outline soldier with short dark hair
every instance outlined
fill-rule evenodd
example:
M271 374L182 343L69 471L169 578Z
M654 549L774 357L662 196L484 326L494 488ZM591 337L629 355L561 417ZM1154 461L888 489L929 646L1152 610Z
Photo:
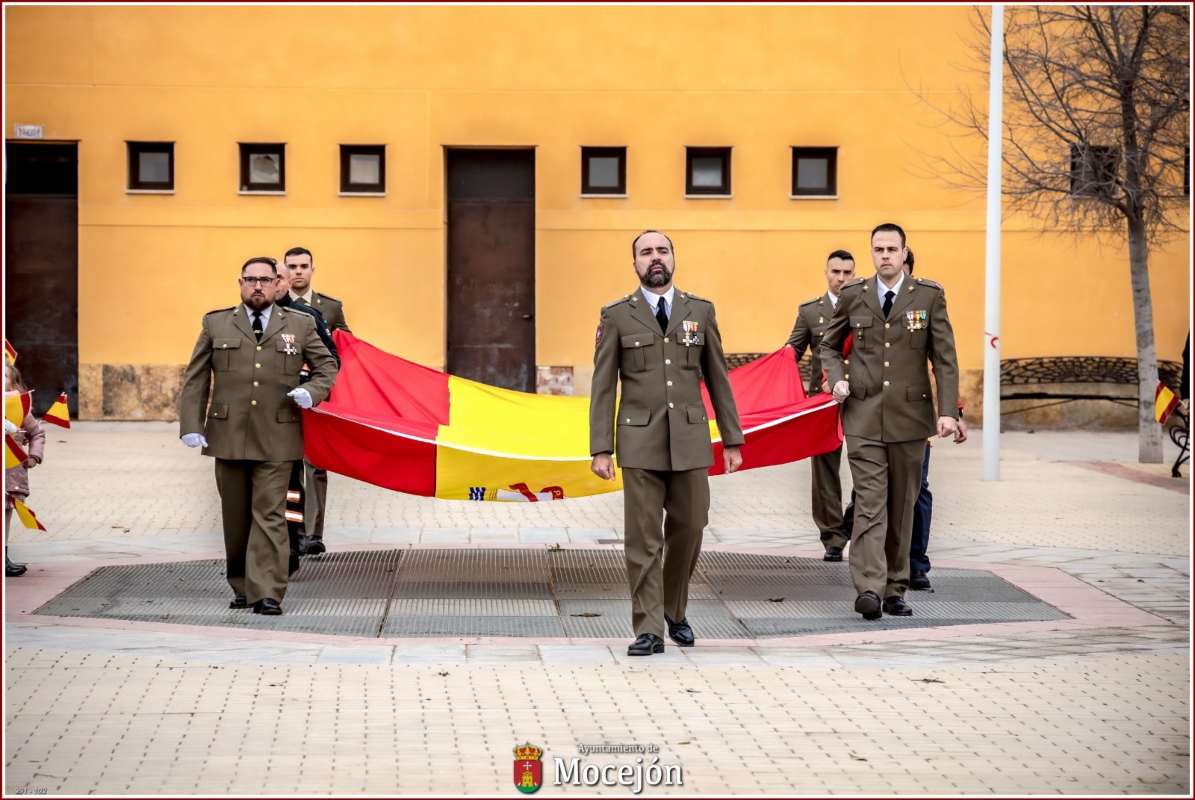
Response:
M871 238L871 252L876 274L847 284L819 348L834 398L843 404L842 420L856 495L849 564L857 593L854 609L866 619L878 619L884 614L909 617L913 612L903 598L909 585L909 559L913 512L919 490L926 438L932 435L958 437L958 366L953 334L941 285L905 274L906 235L901 227L887 222L874 228ZM854 337L848 366L845 362L842 349L848 336ZM932 363L937 390L936 407L927 366Z
M283 262L290 272L290 284L289 296L296 305L305 304L320 312L330 332L339 329L351 332L345 318L342 302L334 297L314 291L311 282L315 270L312 251L304 247L296 245L285 252ZM327 472L304 461L304 514L306 537L304 552L310 556L326 552L323 535L326 512L327 488L328 479Z
M241 304L206 313L191 359L185 370L179 404L180 438L188 447L203 447L203 453L214 457L216 481L221 500L228 580L235 594L229 608L252 608L255 614L281 615L281 605L287 586L289 549L285 517L286 490L293 462L302 458L303 445L300 410L322 402L329 393L337 372L336 363L317 334L313 317L273 305L278 272L273 258L255 256L242 265L240 283ZM299 387L299 377L304 361L311 365L311 379Z
M798 362L807 348L810 352L811 359L808 391L810 395L822 392L823 376L819 345L839 300L839 291L854 275L855 263L850 252L839 249L829 253L825 266L826 292L800 305L794 326L786 344L793 347ZM829 562L841 562L845 548L850 540L849 522L844 519L840 473L842 447L840 446L832 451L811 457L812 515L825 551L823 559Z

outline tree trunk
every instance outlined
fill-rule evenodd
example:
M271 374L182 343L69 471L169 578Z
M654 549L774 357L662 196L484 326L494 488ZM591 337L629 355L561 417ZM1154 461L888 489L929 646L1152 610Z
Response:
M1163 457L1161 426L1156 421L1154 415L1154 400L1158 377L1157 360L1148 270L1148 245L1144 223L1139 219L1129 219L1128 224L1128 237L1135 330L1139 392L1138 423L1139 437L1139 463L1162 463Z

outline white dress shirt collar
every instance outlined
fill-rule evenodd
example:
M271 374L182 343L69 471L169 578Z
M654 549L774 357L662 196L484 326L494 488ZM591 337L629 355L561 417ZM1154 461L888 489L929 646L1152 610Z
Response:
M300 299L308 305L313 305L313 290L310 285L306 293L302 295L296 294L293 290L289 290L289 294L292 300Z
M645 287L641 287L641 293L647 301L651 308L652 316L656 315L657 311L657 305L661 298L665 303L665 312L670 316L674 298L675 290L674 284L666 292L661 295L650 291Z
M882 308L885 295L888 291L894 291L893 302L898 298L905 279L905 273L902 271L897 283L890 288L886 286L877 274L876 279L877 295Z
M270 316L274 307L272 304L261 310L262 327L263 331L268 327ZM253 315L255 311L246 305L242 304L246 314L246 317L252 326Z
M834 294L833 292L827 291L827 295L831 303L833 309L836 309L838 301L838 295Z

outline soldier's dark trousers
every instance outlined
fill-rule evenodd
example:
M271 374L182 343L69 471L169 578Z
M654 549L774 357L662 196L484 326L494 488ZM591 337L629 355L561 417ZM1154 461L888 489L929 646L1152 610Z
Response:
M904 595L908 588L910 547L914 506L919 491L926 440L919 439L909 442L889 443L847 435L848 459L854 482L856 499L849 559L852 579L857 592L872 591L882 598Z
M821 542L827 549L831 547L845 548L850 539L849 521L844 520L840 474L842 447L811 458L812 492L812 513L814 521L820 533Z
M215 472L217 487L221 498L228 581L236 594L245 596L249 603L268 598L282 602L287 587L289 546L285 514L287 488L293 465L293 461L271 462L215 459Z
M327 482L327 471L314 467L304 459L303 463L304 473L304 489L305 493L304 512L305 527L307 537L312 540L322 541L325 517Z
M624 542L628 581L632 603L632 619L635 636L650 632L663 639L665 635L665 614L675 622L686 617L689 583L700 552L704 528L707 524L710 499L707 468L683 471L663 471L623 468L625 529Z
M930 571L931 565L927 555L932 513L932 503L933 499L928 482L928 472L931 448L927 441L924 455L919 493L915 502L912 526L910 553L910 573L916 575L925 575Z

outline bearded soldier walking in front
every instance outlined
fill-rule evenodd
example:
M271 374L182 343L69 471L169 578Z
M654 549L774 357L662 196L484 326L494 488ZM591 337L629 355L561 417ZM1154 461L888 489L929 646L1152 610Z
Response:
M209 313L203 318L201 332L184 375L179 405L181 440L189 447L203 447L204 454L215 457L216 481L221 500L228 580L235 594L229 608L253 608L254 614L281 615L281 603L287 587L289 547L285 516L286 493L293 462L303 458L303 443L300 411L326 399L338 371L334 359L320 339L312 316L273 305L278 273L274 259L259 256L246 262L240 271L241 304ZM311 378L299 388L300 371L305 361L311 366Z
M914 506L920 489L926 438L934 434L958 437L958 369L954 338L941 285L905 274L903 266L907 253L905 232L898 226L887 222L873 229L870 248L877 274L846 285L819 348L834 398L843 404L842 423L856 495L849 561L857 596L854 609L866 619L879 619L883 613L908 617L914 612L903 599L909 583L909 557ZM848 334L854 337L848 370L841 351ZM927 367L932 362L937 391L936 410Z
M629 295L603 308L597 334L590 407L590 441L593 473L607 480L615 477L612 455L616 452L624 483L625 555L632 605L632 621L636 637L627 654L641 657L664 651L664 630L680 646L693 646L696 637L686 618L689 582L698 558L709 507L708 470L713 461L708 418L700 392L703 379L709 392L724 448L724 470L730 474L741 466L742 434L712 303L673 287L675 263L672 241L661 232L645 231L632 242L633 266L641 285ZM623 392L615 418L615 399L620 379Z

